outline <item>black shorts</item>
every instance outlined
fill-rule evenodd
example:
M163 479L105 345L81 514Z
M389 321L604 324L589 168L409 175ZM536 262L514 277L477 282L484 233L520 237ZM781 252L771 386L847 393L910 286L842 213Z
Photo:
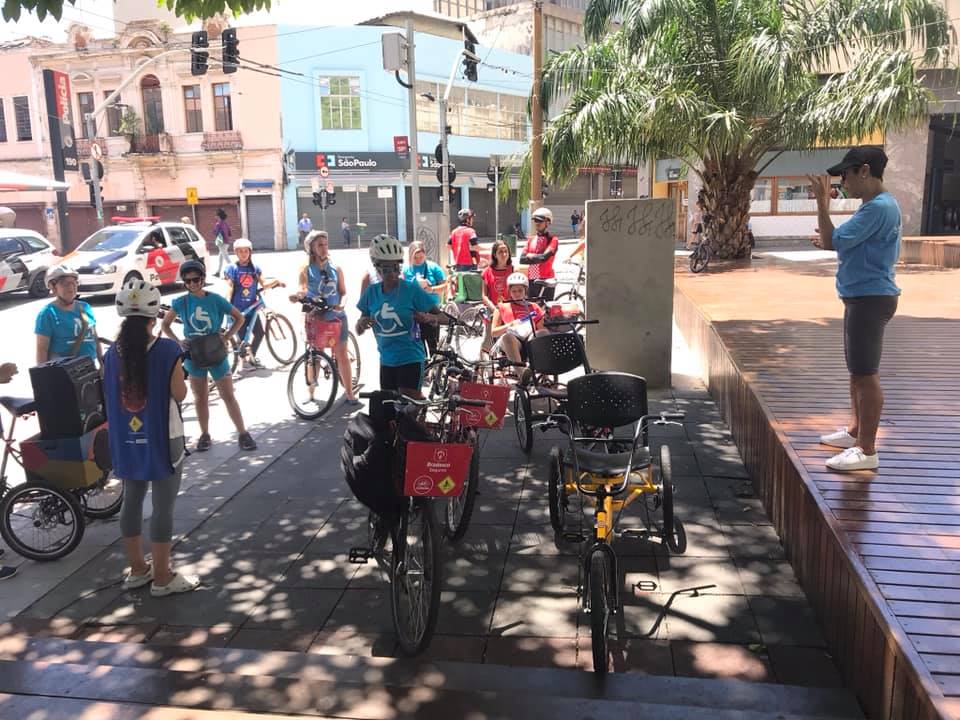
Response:
M878 372L881 359L885 327L897 310L898 296L884 296L862 296L842 299L845 307L843 320L845 357L848 370L852 375L872 375Z
M401 388L419 391L422 384L423 364L418 362L393 367L381 365L380 372L380 390L400 390Z

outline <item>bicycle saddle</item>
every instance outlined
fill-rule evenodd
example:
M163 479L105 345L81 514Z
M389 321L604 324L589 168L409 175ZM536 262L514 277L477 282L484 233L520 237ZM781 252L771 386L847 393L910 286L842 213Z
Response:
M36 408L35 402L33 398L22 398L7 396L0 397L0 402L7 411L16 416L20 416L35 412Z
M630 457L630 452L614 453L596 452L577 446L573 449L576 453L577 467L581 471L604 477L618 477L623 475ZM648 448L639 447L634 451L631 466L633 470L647 468L651 463L651 457ZM573 466L573 460L568 450L564 462Z

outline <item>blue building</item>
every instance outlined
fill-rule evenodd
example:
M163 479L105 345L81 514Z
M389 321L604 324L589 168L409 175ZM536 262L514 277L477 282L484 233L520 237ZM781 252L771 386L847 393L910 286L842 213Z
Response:
M382 65L381 34L404 32L396 26L364 25L332 28L277 27L278 64L285 71L280 81L283 143L287 160L287 183L284 193L286 236L290 248L297 244L297 220L304 212L311 216L315 229L325 227L336 242L343 217L352 226L365 222L364 238L384 231L405 240L412 237L410 162L395 151L395 137L410 138L408 92ZM450 98L447 122L451 129L447 147L456 170L450 210L455 223L457 209L470 206L477 214L476 225L480 236L491 237L519 220L515 199L500 204L499 228L494 228L494 193L489 191L486 171L491 155L520 155L528 148L529 126L526 108L532 73L531 57L479 46L478 82L467 82L459 69ZM463 42L426 32L443 24L455 29L454 21L413 14L415 22L418 155L421 212L440 212L442 203L433 155L440 138L438 102ZM324 213L311 200L315 188L334 189L336 204Z

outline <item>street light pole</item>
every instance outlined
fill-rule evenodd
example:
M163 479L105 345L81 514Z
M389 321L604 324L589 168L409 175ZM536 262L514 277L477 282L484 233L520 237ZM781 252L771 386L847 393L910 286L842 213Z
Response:
M417 100L415 62L415 36L413 19L407 18L406 23L407 57L408 99L408 122L409 126L408 149L410 156L411 194L411 209L413 216L411 226L413 230L413 237L408 240L418 239L418 225L421 208L420 201L419 164L417 134L418 133L416 104Z
M531 96L531 167L530 212L531 216L542 200L542 151L543 113L541 105L540 88L542 69L542 0L535 0L533 10L533 45L532 49L533 61L533 80Z
M88 166L90 170L90 181L92 184L92 191L94 199L98 225L102 229L105 225L98 167L98 161L93 157L91 152L91 158ZM85 118L87 126L87 133L91 143L96 142L96 122L93 113L88 113Z

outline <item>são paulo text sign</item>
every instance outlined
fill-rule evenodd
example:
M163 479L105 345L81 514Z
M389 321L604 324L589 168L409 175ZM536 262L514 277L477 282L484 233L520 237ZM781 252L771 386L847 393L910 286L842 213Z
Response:
M406 456L403 495L415 497L456 497L462 492L465 478L469 468L473 448L467 444L416 442L407 442L406 447Z

